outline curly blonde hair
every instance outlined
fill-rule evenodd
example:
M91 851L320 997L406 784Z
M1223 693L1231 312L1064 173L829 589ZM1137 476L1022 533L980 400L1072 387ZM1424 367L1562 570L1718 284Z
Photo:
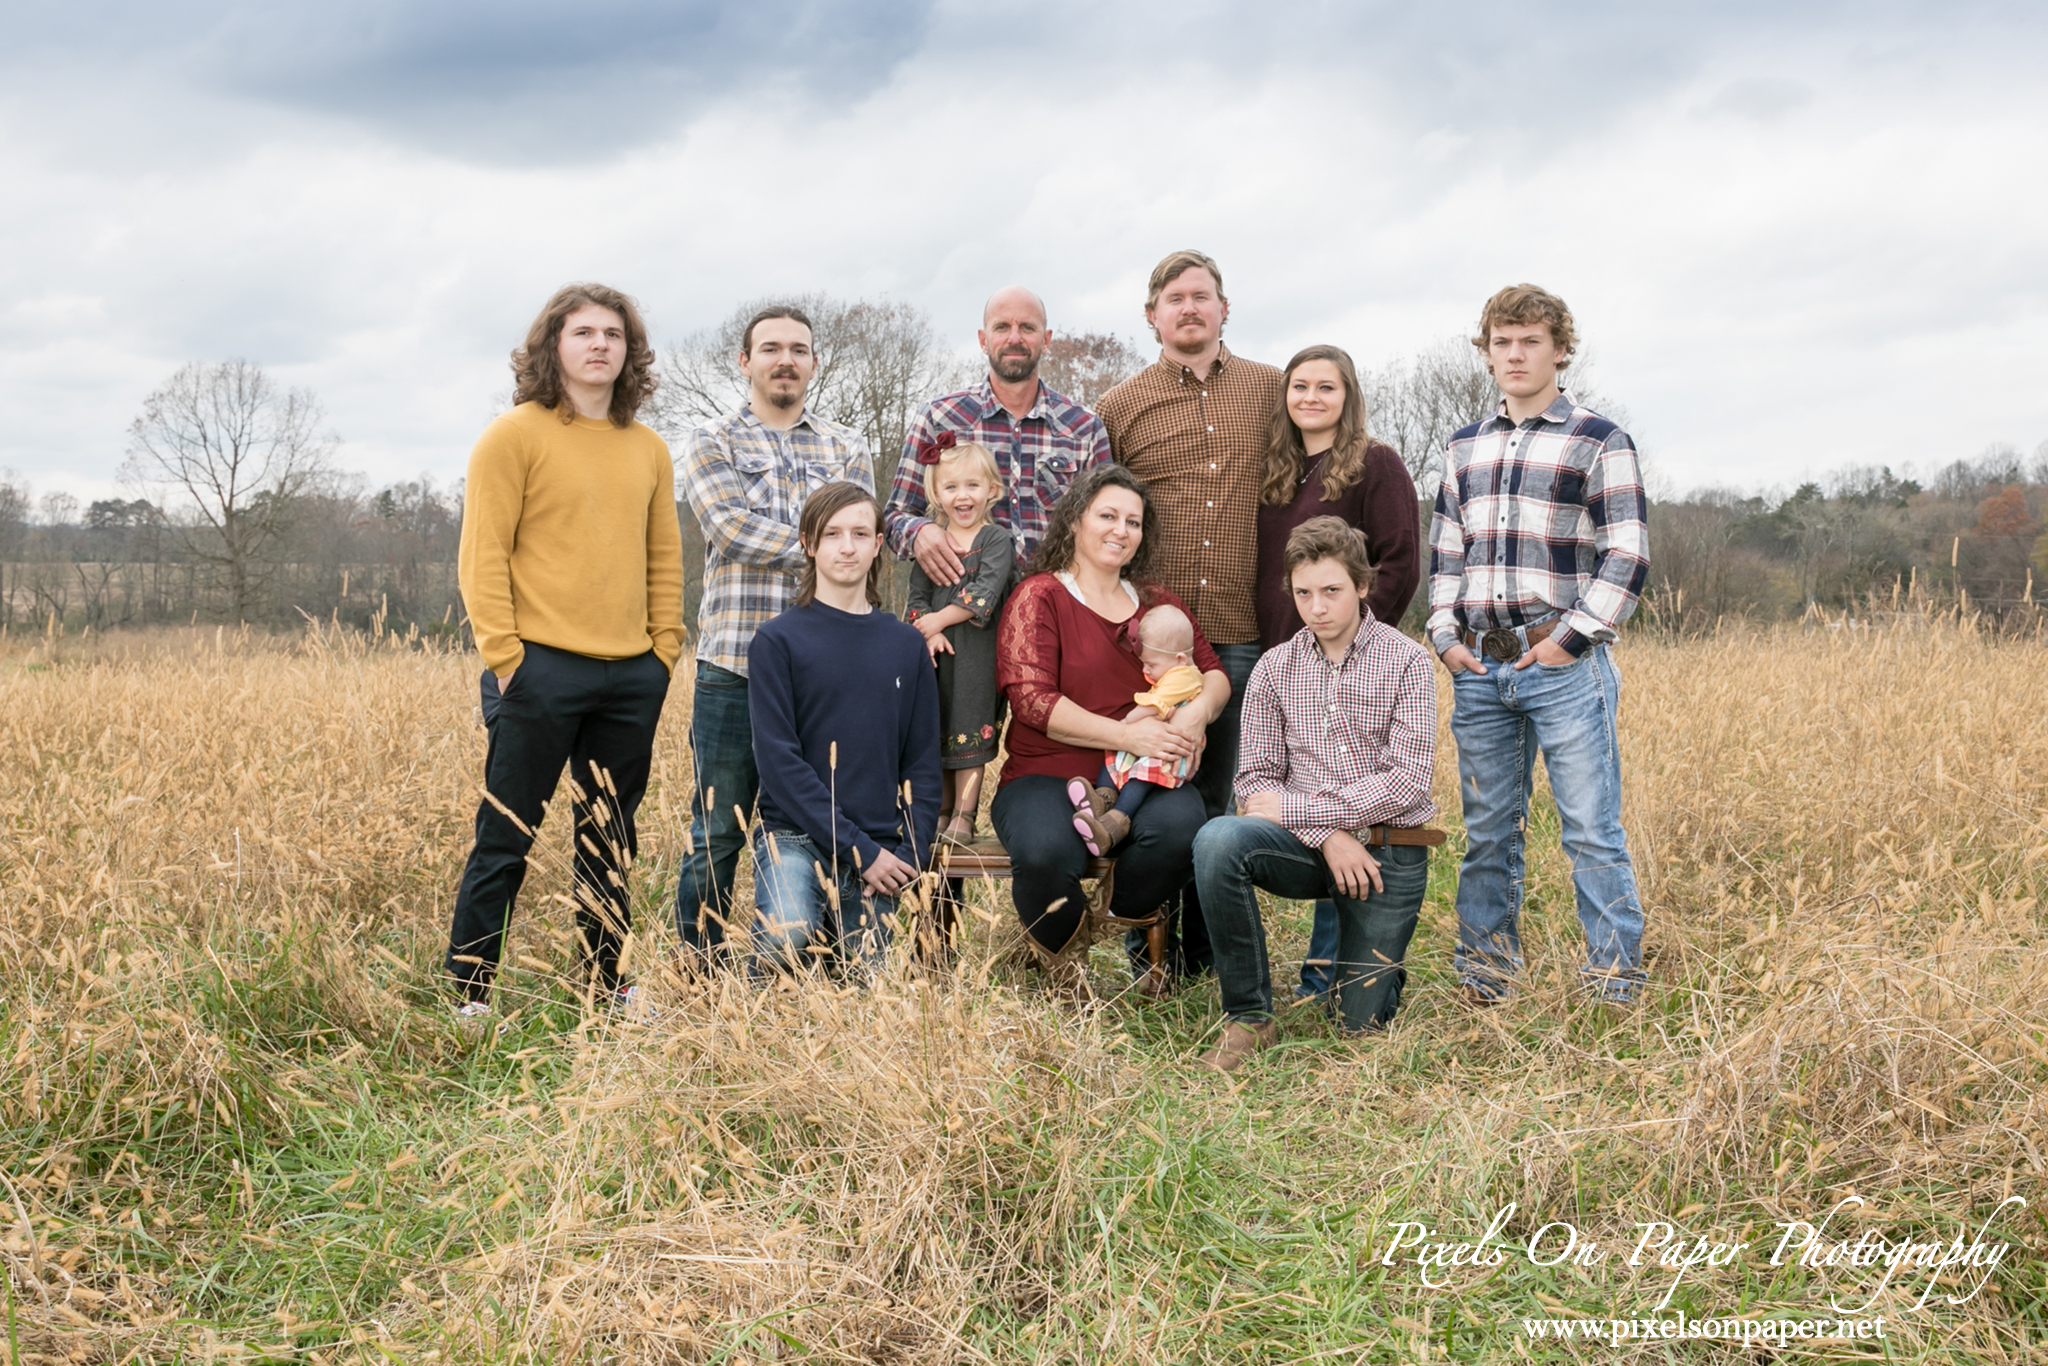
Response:
M940 452L936 463L925 466L924 481L928 505L935 510L939 500L939 485L942 474L948 467L963 464L979 465L991 487L990 507L1001 500L1008 491L993 452L985 445L975 442L960 442Z
M1477 334L1470 340L1483 356L1488 354L1492 329L1502 325L1546 325L1562 356L1558 366L1560 372L1567 368L1576 345L1575 324L1570 310L1560 298L1535 285L1524 283L1504 288L1491 297L1483 307Z

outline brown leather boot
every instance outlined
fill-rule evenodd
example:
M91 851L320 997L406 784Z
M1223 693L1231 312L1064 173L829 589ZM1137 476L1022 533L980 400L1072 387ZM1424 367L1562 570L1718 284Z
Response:
M1048 950L1034 938L1026 934L1025 943L1047 974L1049 988L1055 999L1064 1004L1084 1004L1094 999L1085 966L1087 947L1083 937L1078 935L1059 954Z
M1114 808L1098 814L1089 807L1076 808L1074 815L1074 827L1082 836L1090 854L1099 857L1108 855L1113 848L1127 838L1131 829L1130 817Z
M1279 1027L1275 1021L1252 1022L1228 1021L1216 1046L1199 1059L1203 1065L1226 1074L1236 1071L1253 1055L1277 1044L1280 1036Z

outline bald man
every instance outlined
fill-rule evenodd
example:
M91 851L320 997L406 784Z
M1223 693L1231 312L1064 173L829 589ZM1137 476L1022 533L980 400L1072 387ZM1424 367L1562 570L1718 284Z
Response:
M987 375L977 387L935 399L910 428L884 516L887 541L901 558L915 558L935 584L949 585L960 580L963 566L940 527L927 514L922 453L931 454L947 442L977 442L993 451L1004 481L1003 497L992 507L992 521L1012 532L1020 559L1035 552L1051 507L1081 470L1111 460L1110 445L1104 426L1094 414L1042 384L1037 373L1050 339L1044 304L1035 293L1018 285L998 290L986 303L977 342L990 363Z

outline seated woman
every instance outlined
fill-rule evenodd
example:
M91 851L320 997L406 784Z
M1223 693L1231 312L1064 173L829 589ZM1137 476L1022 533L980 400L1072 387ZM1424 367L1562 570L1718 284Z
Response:
M1186 610L1174 595L1151 581L1150 567L1159 539L1158 517L1143 484L1125 466L1110 464L1084 471L1054 507L1030 576L1012 591L998 637L998 681L1013 714L991 820L1011 859L1016 908L1035 949L1055 972L1055 986L1068 991L1086 987L1080 963L1059 955L1073 942L1089 904L1081 881L1089 857L1067 786L1074 778L1094 782L1106 751L1124 751L1169 762L1198 758L1207 726L1229 699L1229 684L1213 649L1196 628L1192 657L1204 676L1203 691L1165 721L1132 700L1147 687L1133 627L1145 610L1162 603ZM1114 850L1118 860L1109 912L1119 918L1146 918L1179 891L1192 875L1192 842L1205 817L1201 796L1191 784L1155 793L1134 815L1129 834Z

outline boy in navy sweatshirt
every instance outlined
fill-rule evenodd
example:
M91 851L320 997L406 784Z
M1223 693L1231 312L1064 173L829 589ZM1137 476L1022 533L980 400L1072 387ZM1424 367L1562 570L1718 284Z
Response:
M793 969L836 946L842 960L872 974L890 942L898 896L920 876L936 829L941 790L938 702L934 672L921 633L879 608L880 510L871 493L840 481L818 489L804 504L798 529L806 561L793 605L758 630L748 651L753 746L760 787L754 838L756 918L753 934L756 974Z

